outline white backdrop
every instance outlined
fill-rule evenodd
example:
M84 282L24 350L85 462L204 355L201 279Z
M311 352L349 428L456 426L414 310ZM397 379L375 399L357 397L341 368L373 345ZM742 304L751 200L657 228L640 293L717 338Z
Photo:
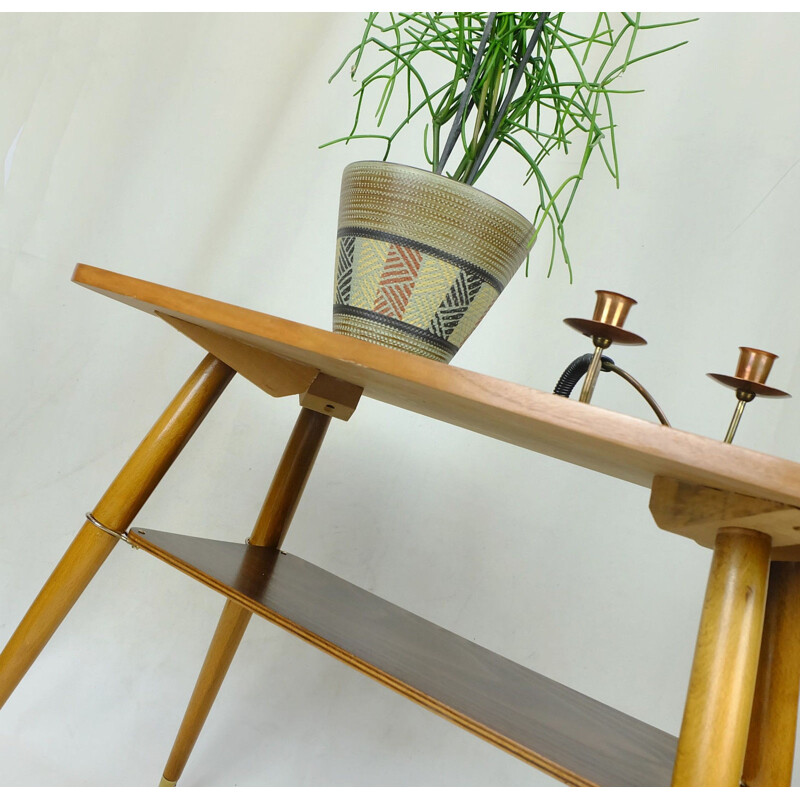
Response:
M0 641L8 637L102 490L203 354L159 321L70 284L71 269L78 260L322 327L329 327L339 176L346 162L380 156L379 144L316 149L348 128L353 109L349 80L326 81L362 28L356 15L3 15L0 19L1 294L0 491ZM599 168L590 172L572 217L573 285L562 268L545 279L546 257L538 253L529 278L518 275L454 364L545 390L589 343L560 323L565 316L590 316L597 287L620 291L639 299L628 324L651 344L610 353L653 392L676 427L721 439L734 406L733 395L704 376L707 371L732 372L740 344L780 353L770 383L800 395L799 294L800 113L794 64L800 15L707 15L686 30L689 46L631 71L629 86L648 89L617 102L623 186L618 192ZM333 422L285 549L493 650L670 732L677 733L711 552L656 529L647 512L647 491L364 399L350 423ZM0 785L152 785L157 783L221 608L223 599L155 560L119 546L0 714ZM250 627L184 775L183 785L552 785L550 779L257 618ZM297 399L271 400L237 377L138 518L139 525L236 541L247 537L297 411ZM800 459L798 400L755 402L746 412L736 443L790 459ZM595 403L650 420L649 410L621 380L603 375ZM533 195L501 168L482 187L524 212L532 211ZM394 158L419 163L415 141Z

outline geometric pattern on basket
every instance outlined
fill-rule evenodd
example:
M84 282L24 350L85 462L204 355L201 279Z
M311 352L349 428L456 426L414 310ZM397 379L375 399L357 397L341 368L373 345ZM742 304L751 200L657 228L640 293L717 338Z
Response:
M338 242L334 296L334 330L392 348L448 362L510 280L529 249L535 234L533 226L513 209L474 188L430 172L382 162L357 162L346 167L342 176L337 235Z
M502 287L496 278L477 266L428 245L380 231L350 228L339 230L334 298L334 329L397 349L416 351L438 360L448 361L474 329L497 297Z
M443 339L448 340L479 291L483 283L479 276L462 269L442 302L430 323L429 331Z
M402 320L423 330L428 330L432 319L459 273L459 267L443 259L425 254L423 260L413 293Z
M457 353L458 347L448 342L443 341L420 329L400 321L378 315L373 312L351 306L334 305L333 324L333 331L348 335L390 348L413 353L446 363Z
M417 250L410 247L392 244L388 251L380 281L373 305L373 309L376 313L399 320L403 319L405 309L413 292L423 255Z
M457 347L461 347L470 334L475 330L499 295L495 288L488 283L484 283L472 301L468 309L459 323L449 336L449 342Z
M364 309L372 310L385 263L391 243L364 237L356 237L350 299L348 304Z
M348 304L350 301L353 271L353 260L356 237L352 236L346 236L340 238L338 242L339 246L338 253L337 272L335 284L335 298L334 302L337 304Z

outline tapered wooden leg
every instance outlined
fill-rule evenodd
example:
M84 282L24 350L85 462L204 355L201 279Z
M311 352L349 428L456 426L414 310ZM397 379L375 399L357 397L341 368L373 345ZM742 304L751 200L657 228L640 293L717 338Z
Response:
M203 360L141 443L109 487L93 511L94 518L107 527L116 530L126 530L147 499L235 373L231 368L209 355ZM85 522L0 655L0 707L8 698L118 541L115 537Z
M743 781L747 786L774 787L791 786L800 686L800 563L784 562L772 562L771 567L759 666L743 773Z
M736 528L724 528L717 536L704 603L673 775L673 786L739 786L741 778L756 677L764 613L771 545L771 538L759 532Z
M285 537L330 422L329 416L304 408L300 413L249 540L251 545L280 547ZM160 786L175 786L181 775L235 654L252 613L229 600L225 605L162 777Z

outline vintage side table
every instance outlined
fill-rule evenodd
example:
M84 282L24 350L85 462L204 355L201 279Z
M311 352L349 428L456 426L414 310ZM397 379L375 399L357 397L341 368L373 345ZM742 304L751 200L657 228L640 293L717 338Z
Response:
M208 353L98 502L0 656L0 704L4 703L100 566L120 540L153 555L226 596L227 601L162 779L162 785L176 785L252 614L261 615L389 687L560 780L571 785L790 785L800 671L800 465L346 337L85 265L77 265L73 281L162 318ZM591 699L443 629L280 549L331 418L349 419L361 394L652 489L650 507L658 526L714 549L680 736L675 737ZM241 545L128 526L236 371L272 396L299 395L302 409L249 540Z

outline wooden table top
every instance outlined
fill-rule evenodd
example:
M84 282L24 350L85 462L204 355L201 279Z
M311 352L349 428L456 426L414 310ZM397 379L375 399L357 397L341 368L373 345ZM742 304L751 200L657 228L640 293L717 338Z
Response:
M251 310L78 263L72 281L160 317L273 395L303 393L319 371L364 388L364 395L525 448L646 487L659 475L800 507L800 464L534 389Z

